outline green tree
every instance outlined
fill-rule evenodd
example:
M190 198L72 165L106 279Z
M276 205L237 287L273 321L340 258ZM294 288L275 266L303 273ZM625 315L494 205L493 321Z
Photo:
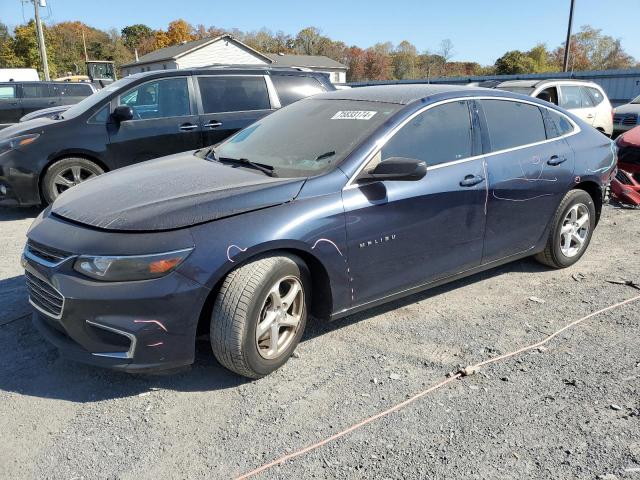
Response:
M6 25L0 22L0 68L15 68L23 66L20 58L16 56L14 49L14 41Z
M296 35L294 44L295 46L295 50L299 53L307 55L317 55L318 47L321 37L320 30L315 27L307 27L302 30Z
M495 69L497 74L509 74L530 73L534 71L535 65L533 59L526 54L518 50L513 50L506 53L495 62Z
M391 60L394 72L394 77L397 79L410 79L417 78L418 71L417 66L418 56L416 47L408 41L404 40L395 48L391 54Z
M143 24L136 24L128 26L121 29L122 42L126 47L132 51L136 48L138 48L142 41L147 39L153 36L153 30L149 27Z

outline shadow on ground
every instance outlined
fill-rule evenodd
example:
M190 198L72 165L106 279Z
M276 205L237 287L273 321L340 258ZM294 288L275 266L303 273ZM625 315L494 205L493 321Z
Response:
M35 218L39 214L42 209L41 207L0 207L0 221L11 221L27 219L31 218Z
M213 356L208 341L196 341L196 357L194 365L181 371L154 375L146 374L129 374L71 362L61 357L55 348L46 343L35 329L27 316L23 318L0 327L0 364L4 365L0 373L0 390L38 397L59 399L81 403L133 396L155 388L187 392L213 391L237 387L250 381L234 374L220 366ZM512 263L389 303L333 322L311 321L302 342L311 340L319 336L404 306L492 277L511 272L528 272L533 273L544 271L544 267L528 259ZM5 287L0 281L0 291Z

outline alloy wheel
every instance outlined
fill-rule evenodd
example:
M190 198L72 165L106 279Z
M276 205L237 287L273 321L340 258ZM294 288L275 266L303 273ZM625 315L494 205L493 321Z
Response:
M297 277L289 276L277 281L269 291L260 312L260 317L256 329L255 339L258 352L264 359L273 359L278 357L286 351L295 337L304 312L304 294L301 282Z
M78 165L74 165L61 171L55 176L53 181L56 195L59 195L68 189L97 175L88 169Z
M589 211L586 205L579 203L572 206L565 216L560 233L560 247L561 251L565 256L570 258L575 256L582 250L589 235L590 223Z

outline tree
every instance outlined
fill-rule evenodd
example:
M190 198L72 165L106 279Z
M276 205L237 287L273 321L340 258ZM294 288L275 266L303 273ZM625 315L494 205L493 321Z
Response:
M524 53L518 50L513 50L506 53L495 62L496 74L509 74L530 73L534 71L534 61Z
M371 80L387 80L391 78L392 65L391 64L389 55L386 55L380 51L376 50L374 47L367 49L365 53L364 72L365 78Z
M299 53L307 55L317 55L317 46L320 40L321 35L319 29L315 27L307 27L300 31L296 36L294 46L295 44L295 50Z
M170 22L166 33L166 36L168 40L168 45L175 45L180 44L184 42L188 42L193 40L194 38L191 33L193 31L193 27L183 19L180 19Z
M551 63L550 53L544 43L539 43L525 54L533 61L533 71L536 73L541 73L555 70L556 66Z
M365 65L366 61L366 54L364 50L355 46L345 49L345 63L348 67L347 74L347 82L361 81L366 79Z
M132 51L136 48L138 48L143 41L153 36L153 30L149 27L143 24L135 24L122 28L121 32L123 44Z
M20 58L16 56L14 48L14 41L10 34L6 25L0 22L0 68L15 68L23 66Z
M417 74L417 50L415 46L408 41L404 40L394 49L391 55L394 73L394 77L398 79L409 79L416 78Z

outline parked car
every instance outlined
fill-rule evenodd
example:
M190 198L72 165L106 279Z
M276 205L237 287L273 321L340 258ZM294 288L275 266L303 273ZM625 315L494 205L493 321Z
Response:
M570 111L590 125L611 138L613 132L613 109L607 96L601 86L593 82L573 80L516 80L499 83L496 88L535 97L552 103Z
M541 101L503 91L452 86L392 85L342 90L322 94L297 102L264 118L215 147L177 154L103 175L63 193L31 226L24 255L25 273L37 328L66 355L81 361L130 371L174 367L193 363L195 338L209 332L213 352L222 365L241 375L254 378L269 374L287 361L302 336L307 318L334 319L531 254L555 269L572 265L584 254L600 216L603 194L615 169L616 151L612 142L572 114Z
M639 125L640 125L640 95L628 103L615 108L614 111L614 121L613 119L614 136L632 129Z
M108 171L161 156L215 144L273 111L307 96L335 89L324 74L293 69L261 67L221 67L203 69L154 71L132 75L117 81L53 118L39 118L10 127L0 132L0 201L29 205L52 202L60 193L88 179Z
M5 82L0 84L0 129L19 122L23 115L45 108L71 105L79 102L97 91L93 85L88 83L44 82Z
M618 150L618 170L615 177L611 183L611 190L612 196L622 203L633 206L640 206L640 125L617 137L616 142Z

